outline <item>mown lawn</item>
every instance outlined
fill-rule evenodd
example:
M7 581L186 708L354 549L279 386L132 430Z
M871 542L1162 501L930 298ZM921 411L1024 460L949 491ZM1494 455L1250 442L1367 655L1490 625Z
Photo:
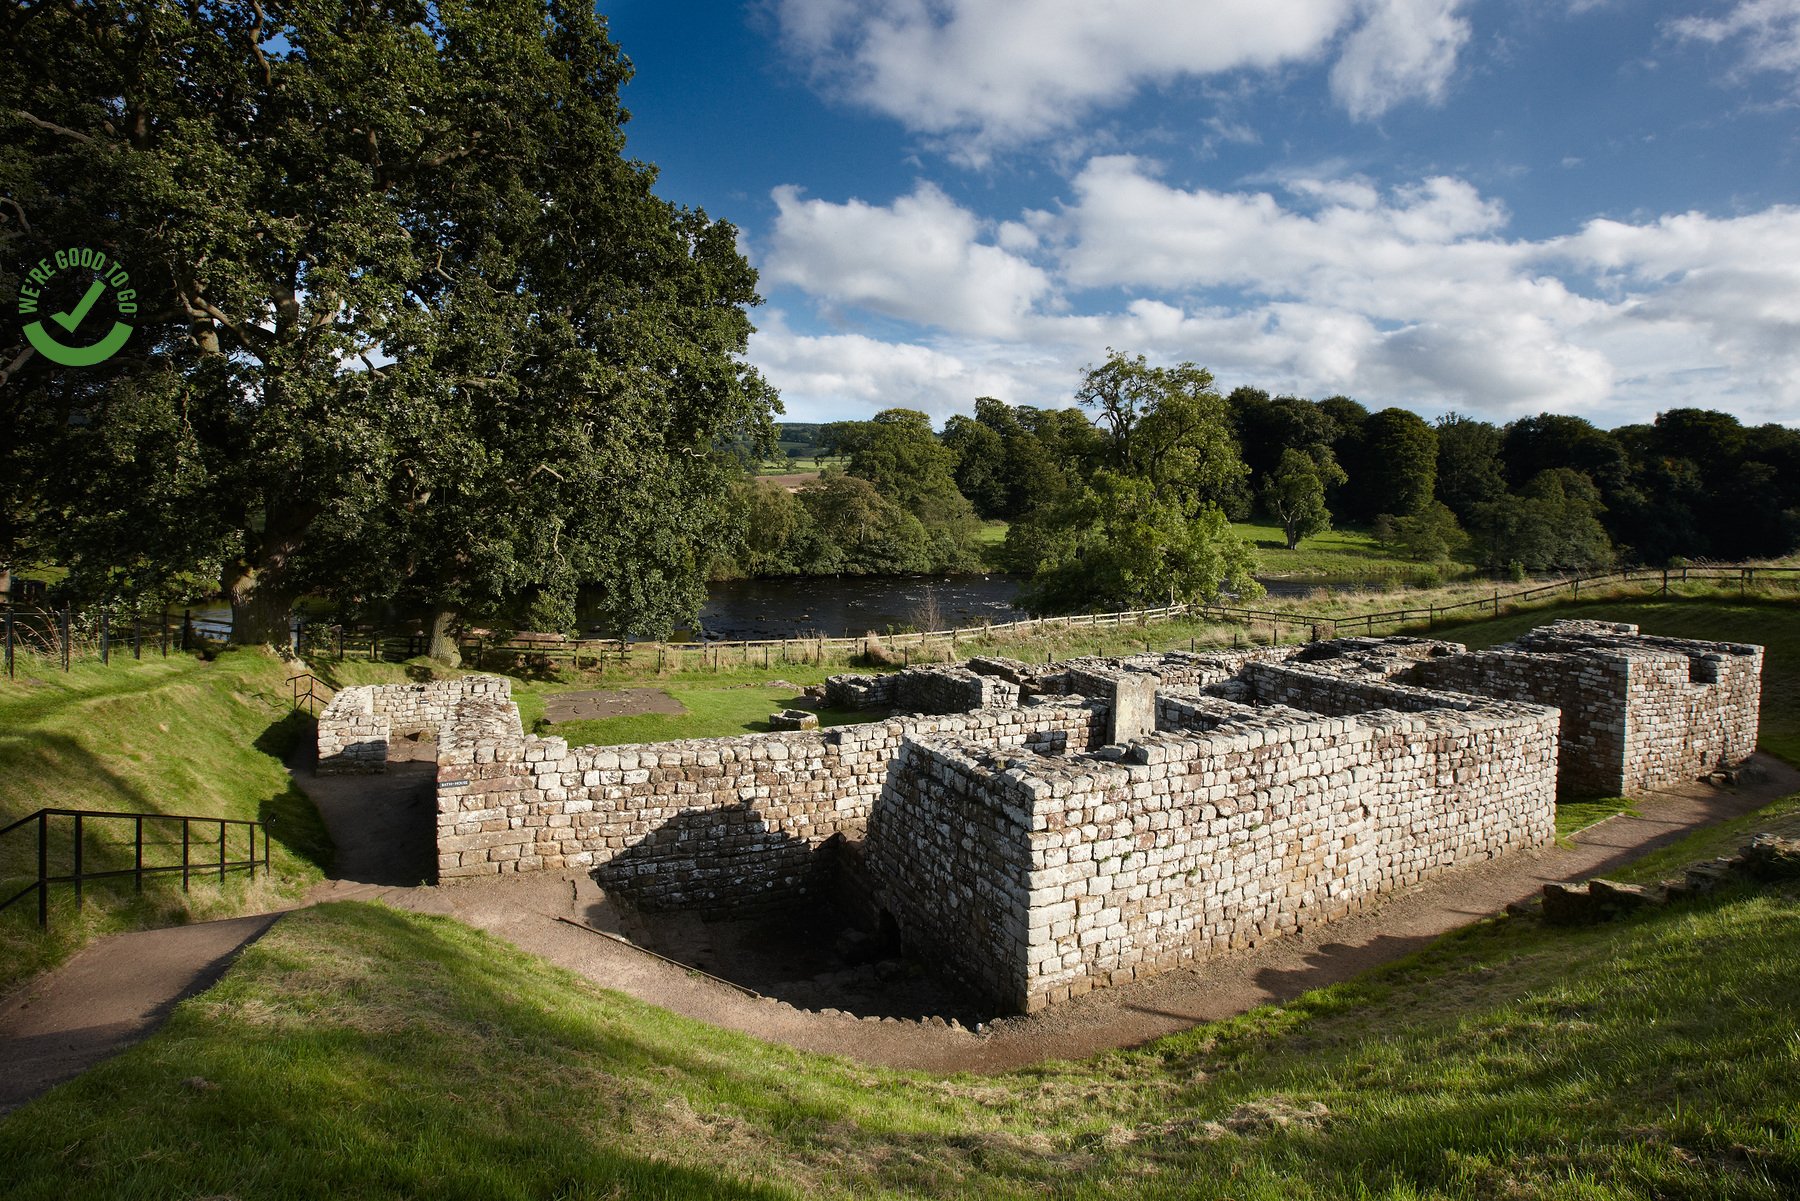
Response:
M787 690L756 686L703 687L672 685L663 690L683 706L684 714L650 713L609 718L576 720L540 725L540 733L566 738L571 745L612 745L690 738L722 737L770 730L768 715L786 708L806 709L819 715L823 727L871 720L871 713L818 707Z

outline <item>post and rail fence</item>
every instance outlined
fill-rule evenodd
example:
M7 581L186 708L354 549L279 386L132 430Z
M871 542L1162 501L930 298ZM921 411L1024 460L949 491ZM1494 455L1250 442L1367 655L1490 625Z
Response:
M142 892L144 877L180 873L184 892L196 876L225 883L229 871L239 869L270 871L270 844L265 824L259 821L157 813L101 811L43 808L0 829L0 839L36 825L35 880L0 902L0 911L36 892L39 927L48 925L50 885L73 884L77 909L84 904L84 886L91 881L132 877L136 891ZM91 822L133 822L133 866L88 870L86 851ZM146 823L181 823L180 863L146 864L146 847L160 845L145 839ZM52 820L66 819L72 822L69 853L70 869L66 875L51 872ZM230 833L240 827L247 831L247 853L244 859L231 859ZM217 859L195 857L197 853L216 847ZM201 827L207 837L195 838L195 826ZM210 837L213 827L217 828L217 840ZM12 873L15 880L29 873ZM260 837L261 855L256 854Z
M769 666L779 662L815 662L835 654L867 654L875 645L907 656L930 647L955 653L961 643L983 636L1143 626L1179 619L1268 627L1272 641L1298 631L1307 637L1433 627L1447 617L1499 612L1507 606L1608 585L1645 584L1650 593L1667 596L1673 584L1702 580L1737 585L1741 591L1772 580L1800 586L1800 567L1730 564L1659 568L1631 568L1562 578L1509 589L1496 585L1490 594L1446 604L1431 602L1367 613L1340 614L1217 603L1178 604L1138 610L1042 617L947 629L836 636L820 633L784 639L650 641L463 629L455 639L465 661L479 664L494 656L515 656L545 664L560 660L597 667L654 655L657 665ZM57 609L0 608L7 678L12 678L19 654L57 662L67 671L75 657L109 659L126 648L139 659L148 647L163 655L223 641L223 633L187 610L116 617L107 609L78 611L67 605ZM420 630L388 630L340 622L297 620L293 647L303 658L403 661L426 653L430 638ZM295 686L294 706L312 709L329 698L316 690L323 683L308 674Z

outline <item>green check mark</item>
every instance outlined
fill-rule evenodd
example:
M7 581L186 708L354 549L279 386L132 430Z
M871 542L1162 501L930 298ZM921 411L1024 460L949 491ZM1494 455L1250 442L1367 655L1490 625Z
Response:
M95 279L86 294L71 312L60 312L52 315L52 319L62 326L68 332L74 332L104 292L106 287L102 280Z

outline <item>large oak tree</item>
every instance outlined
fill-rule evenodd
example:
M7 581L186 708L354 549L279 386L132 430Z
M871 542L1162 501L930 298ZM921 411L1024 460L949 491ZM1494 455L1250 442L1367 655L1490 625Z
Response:
M742 361L756 285L729 226L656 197L653 168L626 158L619 90L631 68L590 6L556 0L103 2L8 6L0 32L0 288L15 292L21 266L60 246L93 245L131 268L143 308L129 350L99 368L61 368L13 348L0 401L29 442L6 464L30 482L7 494L0 561L24 548L61 557L87 582L139 587L211 563L232 603L238 641L278 639L296 596L313 587L410 601L439 615L522 604L521 617L567 625L578 587L595 586L601 616L618 631L662 632L698 607L705 540L717 530L727 480L713 448L746 436L766 440L774 394Z

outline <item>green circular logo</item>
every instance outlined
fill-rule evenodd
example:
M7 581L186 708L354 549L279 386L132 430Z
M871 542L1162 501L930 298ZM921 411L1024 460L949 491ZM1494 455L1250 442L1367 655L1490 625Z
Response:
M103 362L122 348L134 328L116 319L99 341L88 342L82 331L90 337L104 318L92 312L110 288L115 315L128 316L136 314L135 290L128 287L130 276L121 264L109 259L105 253L87 248L70 248L38 261L28 272L19 290L19 311L21 318L31 318L23 330L33 349L54 363L71 367L91 366ZM47 289L60 272L92 273L92 280L78 301L66 310L48 314L49 325L36 318ZM65 335L78 344L71 345L60 339Z

